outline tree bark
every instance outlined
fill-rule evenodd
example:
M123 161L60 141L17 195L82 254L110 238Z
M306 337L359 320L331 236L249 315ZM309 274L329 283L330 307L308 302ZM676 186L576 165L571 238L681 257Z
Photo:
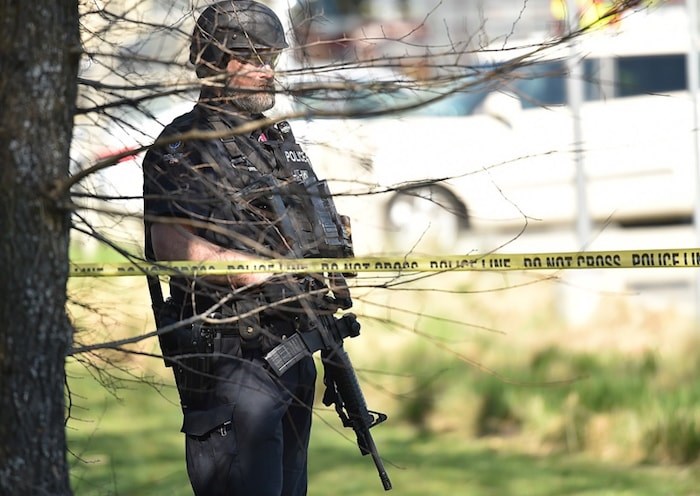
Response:
M65 313L70 218L67 192L59 195L57 186L68 177L70 140L76 97L77 73L80 51L78 28L78 0L0 0L0 494L25 495L71 495L66 449L64 385L66 356L72 341L72 330Z

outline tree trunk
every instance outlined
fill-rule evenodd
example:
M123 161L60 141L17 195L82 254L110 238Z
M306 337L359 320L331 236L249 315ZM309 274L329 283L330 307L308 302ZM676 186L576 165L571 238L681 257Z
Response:
M70 140L76 95L77 71L80 51L78 29L78 0L0 0L0 495L71 495L66 453L64 384L66 355L71 344L72 332L65 311L70 221L66 193L56 196L57 186L68 177Z

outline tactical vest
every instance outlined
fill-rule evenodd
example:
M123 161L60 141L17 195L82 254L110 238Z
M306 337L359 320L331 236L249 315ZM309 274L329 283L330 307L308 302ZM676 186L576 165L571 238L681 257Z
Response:
M296 141L288 122L284 121L266 129L257 142L258 148L235 138L221 138L221 143L226 150L230 165L236 169L237 191L232 201L243 215L256 225L256 230L263 233L259 240L276 254L296 258L319 257L335 258L352 256L352 245L347 218L338 215L326 182L318 179L305 152ZM208 124L217 132L230 132L231 126L217 115L209 115ZM250 146L251 150L242 150L241 146ZM270 164L269 158L274 158L274 164Z

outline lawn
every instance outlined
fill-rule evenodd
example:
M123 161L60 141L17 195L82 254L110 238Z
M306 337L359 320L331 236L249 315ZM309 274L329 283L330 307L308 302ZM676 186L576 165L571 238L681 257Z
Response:
M393 493L404 495L602 495L697 495L700 484L700 470L697 465L664 466L597 460L586 454L553 454L525 448L498 436L475 438L458 431L424 433L395 418L373 429L374 437L394 485ZM146 496L165 494L170 496L191 495L184 468L183 439L179 431L179 412L171 387L158 388L137 382L126 383L117 398L99 385L78 366L69 367L74 405L68 427L73 487L77 496L115 495ZM340 423L334 413L318 408L310 451L310 494L360 496L384 493L370 457L361 457L349 430L340 431Z
M568 325L554 314L555 300L544 284L501 274L486 282L462 275L445 283L431 279L429 289L357 290L355 310L363 320L362 336L346 345L358 369L369 406L387 413L390 419L372 431L397 495L700 495L700 388L698 384L700 344L695 330L681 317L665 310L646 311L608 295L601 313L584 327ZM83 366L72 361L68 365L71 406L67 427L73 488L77 496L191 495L185 471L179 408L167 371L158 359L109 352L101 355L102 385ZM71 315L81 342L95 342L153 330L144 282L137 278L71 281ZM310 454L310 495L371 495L384 493L370 457L361 457L349 430L342 430L336 414L317 405ZM141 353L159 352L151 338L131 348ZM104 371L129 370L132 375L116 381Z

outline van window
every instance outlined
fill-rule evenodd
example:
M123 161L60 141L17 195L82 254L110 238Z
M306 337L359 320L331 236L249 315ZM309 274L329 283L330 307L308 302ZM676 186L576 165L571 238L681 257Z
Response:
M566 74L563 62L553 62L537 64L524 68L518 76L514 86L523 108L531 108L544 106L563 105L566 103Z
M482 113L481 105L489 93L495 91L505 91L515 94L519 99L523 109L566 105L568 69L564 60L540 62L514 69L505 81L479 83L468 89L456 92L429 104L404 112L408 115L433 116L462 116ZM584 101L589 101L628 96L684 90L686 86L686 63L684 54L609 58L583 58ZM371 89L371 85L357 90L319 90L296 97L296 108L336 113L349 118L364 117L365 113L409 106L435 98L439 94L439 90L403 88L380 92ZM490 67L484 66L483 71Z
M685 54L634 56L609 59L587 58L583 60L584 66L584 101L604 99L611 96L620 97L685 90L687 87ZM563 60L558 62L540 63L518 70L517 75L511 86L520 99L523 109L567 104L566 64Z
M655 93L662 93L687 89L686 72L686 58L684 54L622 57L616 59L616 68L617 82L615 96L621 97Z
M567 105L567 69L565 60L556 62L540 63L524 68L514 86L514 87L524 109L551 106ZM593 60L583 59L584 69L584 97L586 101L598 98L599 91L597 87L598 81L595 75L596 66Z

